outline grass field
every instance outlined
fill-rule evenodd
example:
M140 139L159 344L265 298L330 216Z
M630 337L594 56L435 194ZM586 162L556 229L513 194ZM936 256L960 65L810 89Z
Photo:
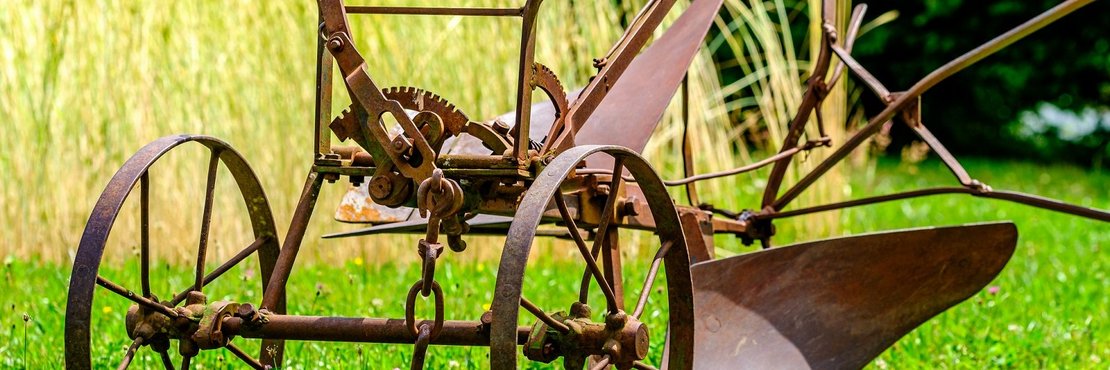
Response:
M1080 368L1105 369L1110 363L1110 254L1105 249L1110 242L1110 225L1001 202L954 195L934 197L852 210L840 215L845 234L896 228L1008 219L1017 222L1020 232L1018 249L1008 266L989 288L910 333L871 365L876 368ZM0 295L4 297L0 325L0 368L58 368L62 367L63 321L69 265L9 259L4 261ZM297 267L290 285L291 312L303 314L402 316L401 296L419 272L413 258L373 264L376 256L371 253L332 263L312 263ZM1110 207L1110 175L1086 172L1079 168L996 161L972 160L967 165L972 174L995 187L1034 192L1105 209ZM293 343L286 346L289 368L407 368L411 346ZM454 253L445 259L437 275L446 287L448 318L474 319L486 308L496 271L494 260L460 261ZM876 166L854 172L849 198L929 185L950 184L949 175L938 162L928 161L913 166L883 161ZM572 298L581 265L569 259L552 258L557 262L536 264L526 280L525 294L547 309L563 309ZM126 347L122 324L127 301L101 293L95 302L94 316L107 318L95 324L93 337L102 344L94 359L103 367L113 366ZM244 264L213 285L209 298L258 299L253 267ZM488 365L485 349L433 348L429 354L429 368L481 368ZM155 292L187 285L188 267L162 263L154 267L154 274L166 278L155 283ZM104 275L135 287L137 266L133 259L106 262ZM236 360L224 351L206 353L204 368L234 367ZM497 251L496 241L474 243L471 248ZM785 227L780 244L788 243L796 231ZM138 363L156 367L156 358L140 357ZM253 352L252 341L237 340ZM649 321L663 311L649 311ZM644 272L634 268L633 276Z

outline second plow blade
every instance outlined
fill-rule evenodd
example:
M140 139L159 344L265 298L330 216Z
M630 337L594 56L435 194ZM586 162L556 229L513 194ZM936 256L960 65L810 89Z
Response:
M729 258L696 264L691 269L694 288L695 328L695 369L857 369L863 367L904 335L925 321L973 295L989 283L1008 262L1016 246L1017 232L1013 223L997 223L907 230L830 239L761 251Z

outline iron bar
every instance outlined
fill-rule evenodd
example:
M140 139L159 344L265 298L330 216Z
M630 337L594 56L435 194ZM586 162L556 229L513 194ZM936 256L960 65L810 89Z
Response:
M542 322L562 333L566 333L570 331L570 328L566 325L556 320L533 303L522 296L520 299L520 305Z
M528 0L521 10L522 22L520 48L519 54L515 120L516 123L511 132L514 136L515 140L513 144L513 156L518 163L523 163L527 160L530 141L529 134L533 87L532 83L535 72L533 67L535 57L536 19L542 0Z
M191 360L194 356L183 356L181 368L183 370L189 370L191 367Z
M658 272L661 263L663 259L669 251L673 244L672 242L668 241L661 246L654 257L650 266L648 274L646 277L642 287L640 295L632 315L635 318L639 319L641 316L645 307Z
M573 218L570 213L569 208L563 198L562 194L557 194L554 198L558 209L566 225L571 238L573 239L580 253L586 262L588 269L598 281L601 288L607 299L614 294L597 263L586 244ZM586 291L580 291L580 296L579 301L584 303L586 299ZM613 300L615 303L615 296Z
M683 121L682 153L683 155L683 175L688 178L694 176L695 171L694 164L692 157L692 145L690 137L690 119L691 117L689 107L689 72L687 72L681 83L681 96L682 94L681 106ZM700 203L697 193L696 186L694 182L685 183L686 196L690 205L695 206Z
M150 298L151 294L149 275L150 266L149 239L149 171L144 171L140 178L140 259L141 292L143 297Z
M779 160L794 156L806 148L799 146L778 153L772 156L751 164L727 170L703 174L672 180L663 180L665 186L679 186L706 180L737 175L753 171L774 163ZM577 174L584 175L598 174L611 175L613 171L601 169L584 169L576 172ZM623 180L629 182L635 182L635 179L629 176L622 176Z
M205 195L199 240L195 275L194 290L200 292L203 286L204 274L204 266L206 258L212 212L217 171L220 159L220 151L216 149L212 149L207 175Z
M632 368L640 370L657 370L657 368L645 362L641 361L634 361L632 364Z
M123 370L128 368L136 353L138 349L143 343L143 337L139 336L141 337L136 337L127 350L124 357L117 368L119 370Z
M788 127L787 134L783 141L780 151L784 151L796 146L798 141L804 132L810 116L821 100L825 90L824 79L828 72L832 54L827 47L821 47L811 75L807 82L807 88L798 109ZM790 161L785 159L775 162L767 181L762 197L761 206L765 208L774 202L785 177ZM829 25L826 20L835 17L835 4L830 1L824 1L822 12L823 25ZM821 34L823 45L831 45L830 35L826 31Z
M242 250L230 259L210 273L205 276L202 283L202 287L207 285L258 250L265 242L268 242L270 237L266 236L257 239L247 247ZM187 289L174 296L170 304L175 306L186 298L193 289Z
M314 158L319 158L331 152L331 131L329 127L332 113L333 75L334 62L331 54L325 47L325 39L318 37L316 41L317 65L315 77L316 81L314 115L314 147L313 152ZM322 14L317 18L320 25L324 22Z
M963 187L938 187L922 189L899 193L864 198L792 210L757 215L756 219L770 219L785 218L827 211L885 202L925 196L945 194L973 194L975 190Z
M967 194L978 197L1004 200L1048 210L1064 213L1096 220L1110 222L1110 212L1102 210L1078 206L1053 199L1018 192L994 190L982 190L963 187L936 187L853 200L787 211L757 215L756 219L773 219L791 217L839 209L918 197L945 194Z
M323 180L318 173L310 172L306 178L305 184L286 235L286 240L280 251L271 276L265 290L265 294L261 306L263 308L276 309L279 301L284 297L286 284L288 280L308 226Z
M973 180L959 162L935 136L928 129L921 121L920 112L920 97L907 109L914 109L907 114L912 114L905 122L915 133L922 140L938 155L961 184L965 186L974 186ZM885 103L890 103L894 95L876 78L853 58L849 55L849 50L841 49L832 44L832 49L850 69L854 73Z
M882 124L890 120L894 114L900 111L930 88L952 75L1036 31L1079 8L1092 2L1094 0L1067 0L1032 19L968 52L932 72L920 80L896 99L855 134L778 199L769 204L775 209L781 209L799 195L803 191L868 138L876 133ZM769 194L772 188L768 188Z
M622 261L620 251L619 227L612 227L611 224L603 239L603 243L601 255L602 267L605 277L613 293L613 299L615 300L617 309L622 311L625 307L624 296L624 285Z
M843 50L850 54L862 25L867 8L867 4L858 4L853 10L847 29L846 35L842 38L844 45ZM828 86L835 86L838 82L844 70L845 62L842 58L834 68L831 79L829 79ZM834 44L830 44L829 47L838 46Z
M851 55L849 50L840 47L836 45L829 45L830 49L837 55L843 65L845 65L866 85L876 94L880 100L884 100L890 97L891 93L881 82L855 59Z
M169 355L168 351L157 351L163 365L164 369L169 370L174 370L175 368Z
M346 6L346 12L349 14L372 14L395 15L425 15L448 16L466 16L523 17L524 8L496 8L432 7L406 7L384 6Z
M172 318L176 318L180 315L168 307L152 300L135 294L131 291L97 274L96 280L97 284L111 291L140 305L156 311Z
M596 261L608 237L609 228L615 209L616 200L622 180L622 176L614 175L609 186L609 195L606 200L598 226L596 230L596 236L592 246L590 256ZM617 300L615 296L615 290L611 284L603 285L599 281L599 285L603 291L609 290L606 296L608 312L612 313L616 313L619 309ZM583 274L581 282L580 293L580 302L584 304L587 303L587 296L589 289L591 275L588 271ZM622 174L624 169L622 157L614 157L614 168L612 173L617 174Z
M313 341L351 342L411 344L415 339L403 319L359 318L283 315L272 314L266 316L266 321L260 325L245 325L239 317L224 318L223 331L229 335L236 335L246 338L258 338ZM478 321L464 321L446 320L440 334L429 343L437 345L480 346L489 346L489 337L484 324ZM517 344L524 344L530 331L529 326L517 326ZM433 320L416 321L417 327L424 324L433 325Z
M251 367L258 370L263 370L266 368L259 361L255 359L238 347L231 343L229 343L224 347L230 352Z

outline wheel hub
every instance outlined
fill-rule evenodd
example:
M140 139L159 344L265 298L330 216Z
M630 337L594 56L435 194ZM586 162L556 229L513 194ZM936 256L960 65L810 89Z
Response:
M539 321L534 326L524 347L524 354L531 360L548 363L560 357L564 357L564 367L569 368L581 368L590 356L608 355L612 364L622 368L646 357L649 349L650 337L647 325L622 311L607 315L604 324L590 320L590 307L580 303L573 303L570 316L563 312L558 312L550 315L556 320L565 324L568 329L564 332Z

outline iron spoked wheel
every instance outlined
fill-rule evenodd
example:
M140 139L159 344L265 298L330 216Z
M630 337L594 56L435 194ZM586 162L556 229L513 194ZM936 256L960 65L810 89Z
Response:
M176 368L187 369L199 348L190 335L199 325L200 308L212 307L204 296L205 287L253 255L257 256L258 277L264 290L272 271L280 249L269 203L255 175L241 155L224 142L212 137L196 135L175 135L161 138L143 147L114 175L94 207L78 247L71 276L65 320L65 344L66 366L70 369L90 369L96 345L91 340L93 330L102 330L93 323L103 320L119 321L119 333L131 342L127 349L118 351L118 368L126 368L141 350L153 350L167 369L175 368L170 352L175 350L183 357ZM150 167L168 152L188 142L197 142L210 150L205 187L199 243L184 249L197 252L195 269L185 274L190 285L171 288L178 291L151 292L151 260ZM253 234L253 242L214 269L208 270L205 266L217 174L220 162L226 167L243 198ZM124 286L109 276L102 276L101 267L112 228L126 201L136 187L140 214L139 235L123 237L137 240L139 261L139 283L137 287ZM230 342L219 343L233 355L255 368L280 365L284 342L269 340L261 343L262 352L257 359ZM131 303L125 319L110 315L108 310L94 310L94 298L97 294L97 286L104 290L98 294ZM284 296L269 310L284 313ZM166 215L171 221L180 219L181 214L174 210L174 214ZM99 338L110 334L96 333ZM157 247L167 247L155 241ZM93 313L100 315L93 321Z
M518 320L524 307L526 322L537 321L544 324L544 330L533 330L524 351L529 358L550 361L561 355L567 368L580 368L589 363L593 369L608 366L646 368L663 365L680 369L690 368L693 351L693 315L688 253L676 210L659 177L639 155L620 146L579 146L566 151L549 164L525 194L512 223L502 255L491 309L493 314L491 326L491 364L494 369L513 369L517 367ZM616 196L606 196L592 244L584 239L560 188L569 174L582 160L595 153L612 156L614 160L614 173L630 172L649 204L651 218L656 226L656 235L649 244L655 253L647 268L647 277L642 281L624 283L615 226L604 220L611 220L618 204ZM558 220L573 239L587 265L578 299L567 297L565 306L540 308L527 299L527 292L522 292L527 261L538 226L545 218ZM663 325L649 328L639 320L646 307L665 305L668 316ZM665 272L667 302L647 302L659 278L658 272ZM584 305L591 286L596 286L606 297L604 305L597 304L592 309ZM629 289L641 289L637 302L623 302L622 284ZM620 176L613 176L609 194L619 194L624 181ZM661 363L651 364L643 360L651 347L665 350L649 358L661 359ZM546 341L537 339L537 333L549 333L555 339ZM553 309L565 313L547 314Z

